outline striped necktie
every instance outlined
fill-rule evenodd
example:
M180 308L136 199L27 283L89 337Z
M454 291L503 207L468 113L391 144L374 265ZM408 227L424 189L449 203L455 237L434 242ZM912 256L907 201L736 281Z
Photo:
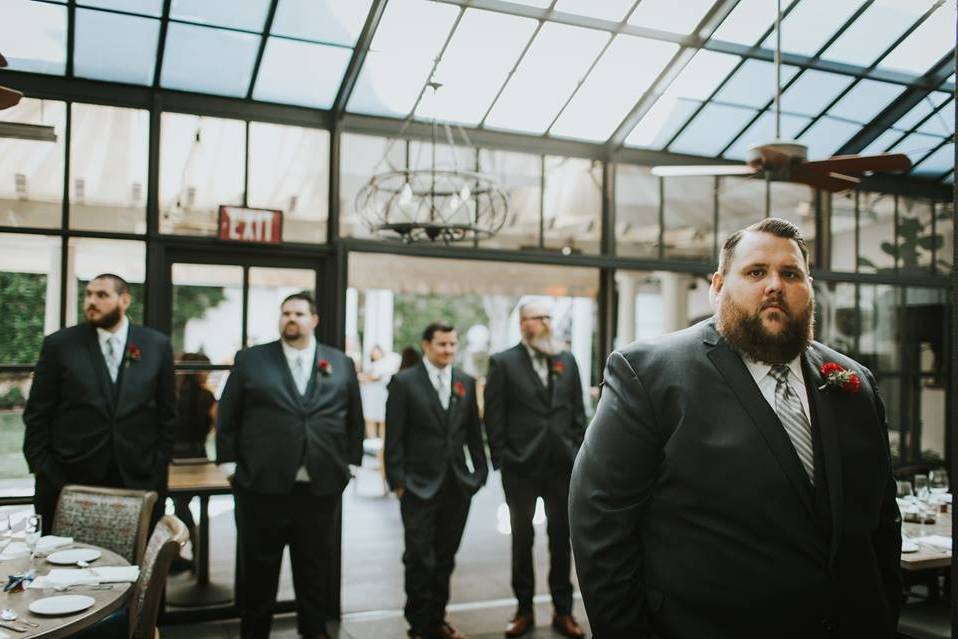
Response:
M776 380L775 397L775 410L796 451L810 481L814 486L814 455L810 424L803 410L801 402L788 380L789 368L784 365L778 364L772 366L769 374Z

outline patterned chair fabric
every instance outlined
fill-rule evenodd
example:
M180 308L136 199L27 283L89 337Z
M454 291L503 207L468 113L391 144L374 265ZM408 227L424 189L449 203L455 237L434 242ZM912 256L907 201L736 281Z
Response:
M160 519L148 542L140 569L140 575L130 599L129 620L132 639L153 639L162 595L170 565L190 536L184 523L174 516L166 515Z
M76 541L96 545L110 550L123 557L132 564L140 564L153 507L157 499L156 492L73 485L63 487L60 495L52 527L53 534L73 537Z

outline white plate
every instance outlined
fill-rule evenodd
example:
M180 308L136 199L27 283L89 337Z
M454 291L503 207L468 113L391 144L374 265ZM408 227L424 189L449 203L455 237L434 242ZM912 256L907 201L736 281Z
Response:
M60 565L70 565L75 564L80 561L91 562L99 558L102 554L100 550L93 548L73 548L57 551L50 554L46 557L47 562Z
M919 546L917 543L907 540L902 540L901 553L911 553L919 551Z
M50 615L59 615L75 613L86 609L92 606L95 602L95 598L85 595L64 595L60 596L54 596L38 599L29 604L29 610L35 614Z

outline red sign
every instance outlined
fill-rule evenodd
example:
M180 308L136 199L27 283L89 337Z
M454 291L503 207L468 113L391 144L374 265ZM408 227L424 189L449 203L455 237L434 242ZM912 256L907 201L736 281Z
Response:
M282 212L278 210L254 209L222 205L219 208L219 239L229 241L249 242L271 244L280 244L282 236Z

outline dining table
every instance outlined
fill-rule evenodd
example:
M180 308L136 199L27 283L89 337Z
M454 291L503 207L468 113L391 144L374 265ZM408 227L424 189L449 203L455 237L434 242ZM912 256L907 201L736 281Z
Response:
M53 639L70 636L104 619L125 605L131 595L133 583L73 585L66 588L27 588L17 592L0 592L0 632L16 639L29 639L38 638ZM85 595L93 599L92 605L77 612L65 614L38 614L30 610L31 604L41 599L69 595ZM45 557L32 558L28 555L0 561L4 584L13 575L21 575L33 569L38 577L46 575L54 568L61 568L65 566L49 563ZM73 543L56 550L72 548L90 548L100 551L100 557L88 563L91 568L111 566L130 566L129 562L119 555L107 549L89 544Z
M932 544L925 541L930 537L943 537L951 540L952 529L950 513L939 513L934 523L902 522L902 534L904 538L917 544L918 549L911 552L904 552L904 542L901 557L901 566L904 571L917 571L949 567L951 563L951 550L941 546Z

